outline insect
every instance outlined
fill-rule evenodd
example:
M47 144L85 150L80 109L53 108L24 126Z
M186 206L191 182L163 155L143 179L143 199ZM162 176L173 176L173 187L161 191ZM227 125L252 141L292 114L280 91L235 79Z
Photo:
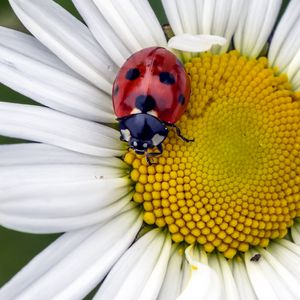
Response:
M255 254L255 255L251 257L250 261L254 262L258 262L260 260L261 256L261 254L257 254L259 253Z
M186 110L190 95L190 80L182 64L173 53L162 47L149 47L141 50L131 55L120 69L117 75L113 85L112 97L114 110L120 127L120 139L128 143L130 147L138 154L146 154L147 163L151 164L149 157L159 156L163 151L162 143L166 138L170 127L175 129L178 136L183 140L187 142L193 141L182 136L179 128L174 124ZM158 152L148 152L148 149L158 148Z

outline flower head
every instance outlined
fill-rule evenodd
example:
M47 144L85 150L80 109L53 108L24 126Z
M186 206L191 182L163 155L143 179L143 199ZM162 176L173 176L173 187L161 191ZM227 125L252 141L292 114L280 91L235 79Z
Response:
M163 6L175 36L168 42L147 0L73 0L85 22L86 26L50 0L10 0L13 9L34 37L0 27L0 81L47 107L0 103L0 134L40 142L15 145L3 145L0 149L1 180L0 225L17 230L38 233L66 232L36 257L0 290L0 299L19 299L51 298L66 299L83 298L104 279L94 299L296 299L299 288L300 239L298 218L300 214L300 162L299 158L300 130L298 35L300 10L299 0L292 0L275 30L274 27L282 1L201 1L163 0ZM164 149L161 155L154 158L154 164L149 165L144 157L136 154L120 141L111 100L112 84L118 70L129 56L139 50L151 46L174 48L190 76L192 92L187 109L177 124L184 136L193 137L195 142L185 143L171 130L163 145Z

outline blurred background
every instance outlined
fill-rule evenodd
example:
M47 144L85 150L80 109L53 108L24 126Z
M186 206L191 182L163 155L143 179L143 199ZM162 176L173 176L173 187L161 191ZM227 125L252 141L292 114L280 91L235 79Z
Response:
M0 226L0 287L32 258L50 243L58 237L58 235L35 235L25 234L8 230ZM27 32L23 25L19 21L11 9L8 0L0 0L0 26L3 26L15 29L20 31ZM38 104L31 100L11 90L0 83L0 101L15 102L19 103ZM167 20L163 11L160 0L149 0L159 19L162 24L166 24ZM81 19L75 8L70 0L56 0L56 2L63 6L79 19ZM19 140L6 138L0 136L0 144L20 142ZM284 0L283 11L290 0ZM91 298L90 295L87 299Z

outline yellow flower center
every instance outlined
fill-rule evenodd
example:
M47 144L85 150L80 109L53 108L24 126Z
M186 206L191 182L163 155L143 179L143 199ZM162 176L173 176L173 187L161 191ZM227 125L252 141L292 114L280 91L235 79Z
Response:
M196 139L190 143L183 142L172 130L164 143L164 151L154 165L147 165L145 158L128 151L124 159L132 167L131 178L135 183L134 201L142 204L144 211L144 223L168 228L174 242L200 243L208 253L216 249L230 259L239 251L244 252L252 245L266 247L271 239L281 238L285 236L295 217L300 216L300 195L299 191L300 177L300 115L299 94L292 92L285 76L276 76L274 69L268 68L266 58L248 59L234 51L221 55L204 54L186 63L186 68L191 77L192 92L188 109L177 124L185 137Z

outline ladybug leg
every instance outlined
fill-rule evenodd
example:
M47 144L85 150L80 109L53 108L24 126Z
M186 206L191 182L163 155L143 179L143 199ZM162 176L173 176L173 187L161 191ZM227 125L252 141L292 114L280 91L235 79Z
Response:
M160 144L157 146L157 150L158 148L159 152L149 152L151 153L147 152L146 155L146 160L149 166L150 165L154 164L156 163L151 162L150 157L156 157L162 154L163 150L163 148L162 144Z
M181 134L181 131L179 127L174 124L170 123L165 123L165 125L170 127L175 128L176 132L176 133L183 141L188 142L192 142L195 140L193 139L189 139L185 137Z

